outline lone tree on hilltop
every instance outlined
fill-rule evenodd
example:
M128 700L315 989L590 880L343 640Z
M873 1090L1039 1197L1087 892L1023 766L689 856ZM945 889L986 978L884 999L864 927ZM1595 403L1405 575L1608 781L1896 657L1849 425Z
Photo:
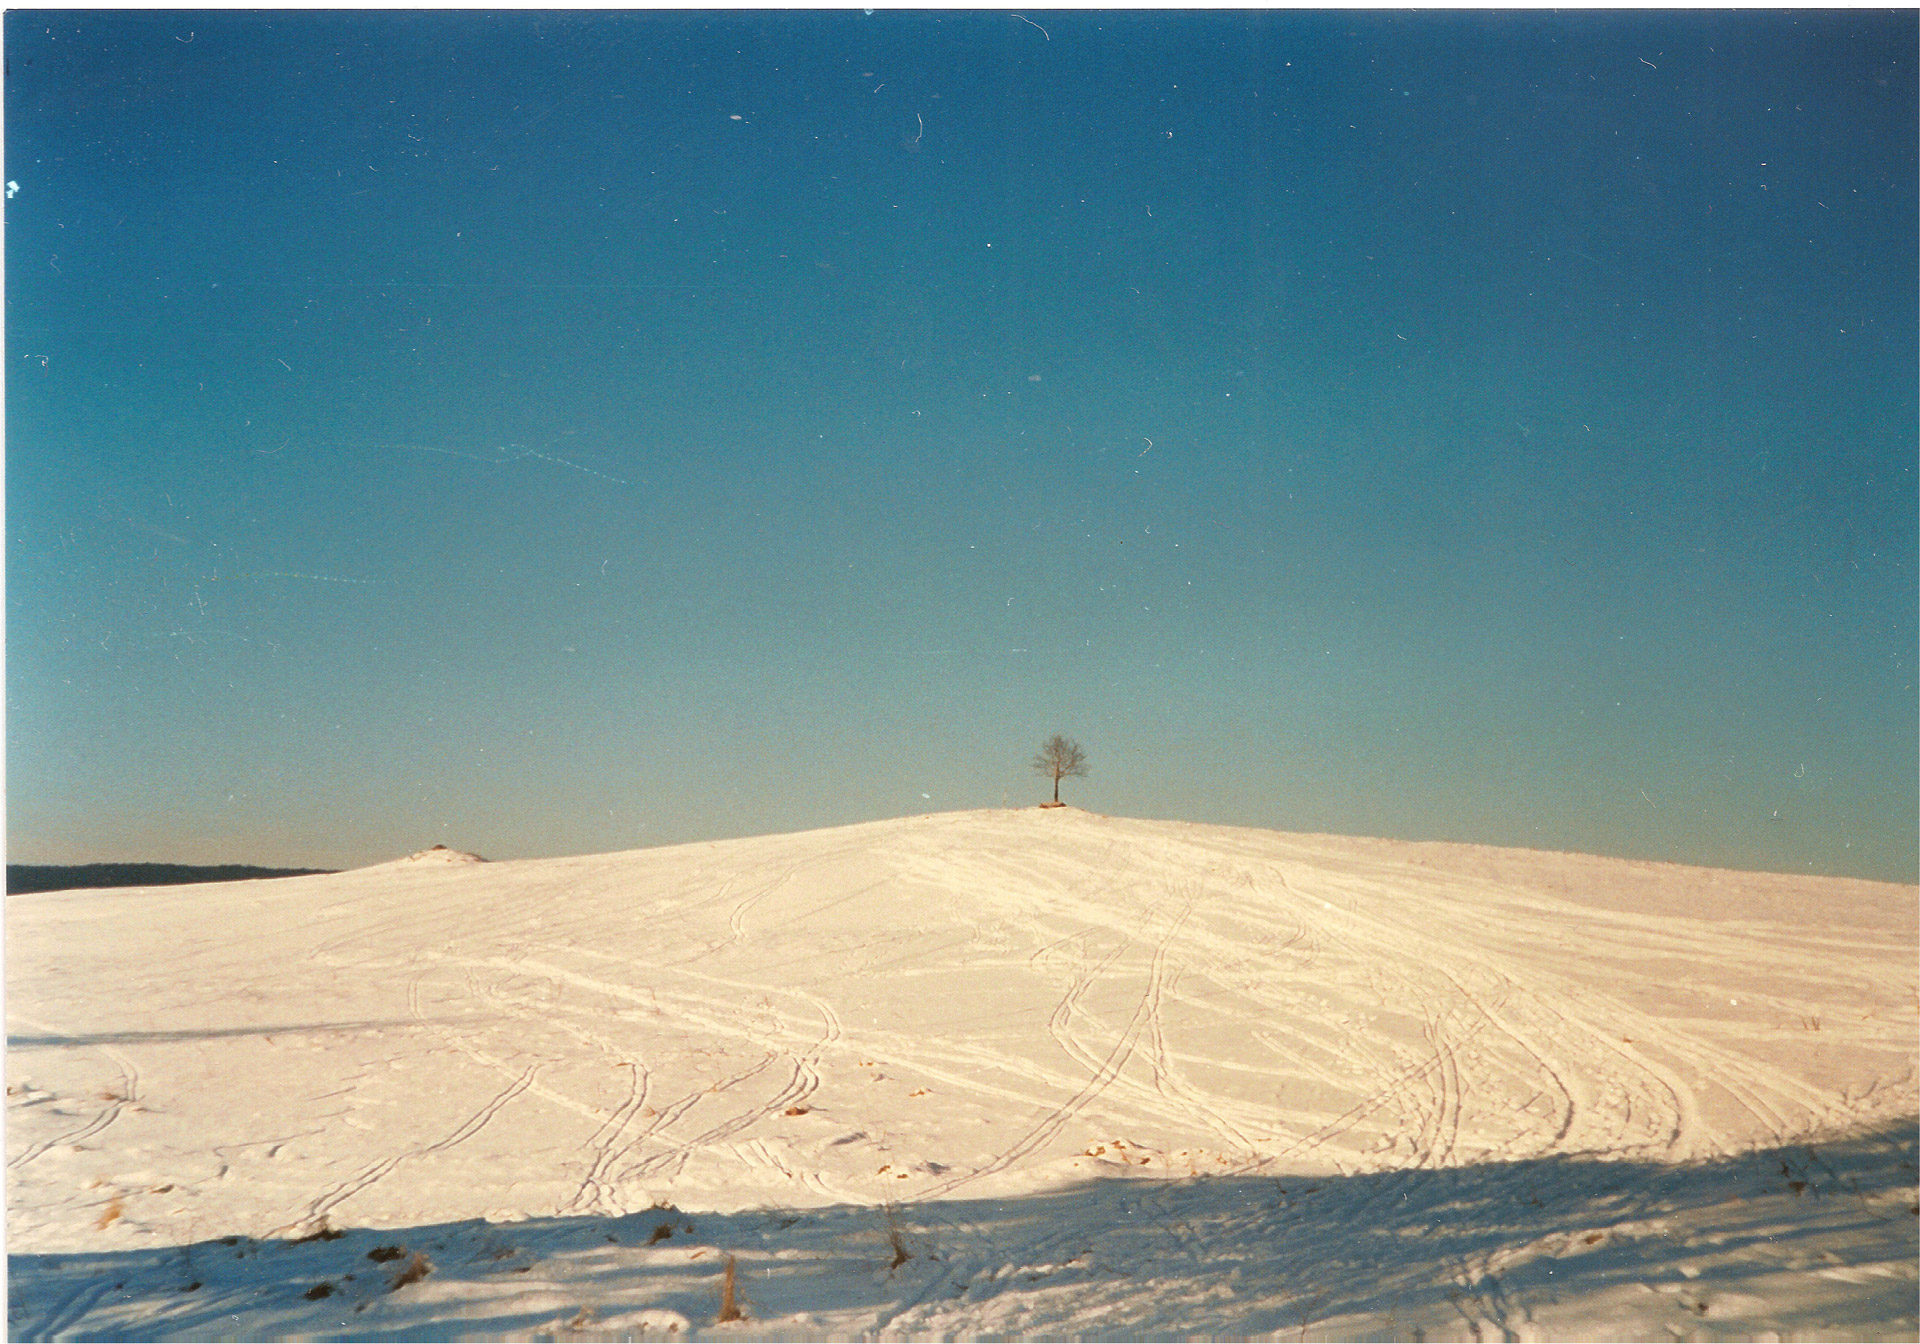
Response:
M1064 777L1083 777L1087 775L1086 754L1076 741L1056 733L1045 742L1032 762L1033 772L1044 777L1050 777L1053 783L1053 803L1059 804L1059 780Z

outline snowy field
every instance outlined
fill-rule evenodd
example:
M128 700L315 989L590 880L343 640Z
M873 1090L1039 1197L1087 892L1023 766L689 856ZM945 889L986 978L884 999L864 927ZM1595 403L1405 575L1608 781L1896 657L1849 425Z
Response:
M1561 855L1113 819L1068 809L944 814L799 834L585 857L482 864L432 854L338 875L202 886L21 895L7 901L9 1335L36 1338L888 1338L1234 1336L1295 1338L1914 1338L1916 1331L1917 964L1915 888Z

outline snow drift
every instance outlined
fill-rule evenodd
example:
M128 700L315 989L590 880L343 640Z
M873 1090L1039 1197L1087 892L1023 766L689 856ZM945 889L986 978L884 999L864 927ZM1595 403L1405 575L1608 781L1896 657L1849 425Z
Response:
M1916 893L1912 887L1546 854L1115 819L1067 810L944 814L799 834L576 858L486 863L447 851L348 873L268 882L14 897L8 904L10 1332L16 1337L131 1335L898 1336L1223 1334L1752 1336L1766 1332L1910 1335L1915 1331ZM746 1320L715 1323L729 1257Z

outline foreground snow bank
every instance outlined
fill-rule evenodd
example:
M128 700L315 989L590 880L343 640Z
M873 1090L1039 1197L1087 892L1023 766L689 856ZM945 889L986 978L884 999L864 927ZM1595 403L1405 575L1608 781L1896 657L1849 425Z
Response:
M1302 1176L1105 1180L1011 1200L953 1200L889 1210L856 1205L707 1215L660 1209L613 1218L550 1218L351 1230L298 1242L230 1238L116 1253L20 1255L12 1260L12 1337L165 1338L848 1338L1258 1336L1333 1338L1910 1338L1915 1334L1914 1132L1904 1124L1829 1144L1792 1146L1681 1166L1561 1158L1332 1178ZM735 1261L739 1323L718 1323L727 1259Z

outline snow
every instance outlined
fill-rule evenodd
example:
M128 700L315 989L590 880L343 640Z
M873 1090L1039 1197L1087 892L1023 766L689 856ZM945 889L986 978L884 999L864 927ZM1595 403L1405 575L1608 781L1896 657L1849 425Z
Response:
M486 863L444 849L350 873L232 884L15 896L7 903L9 1332L13 1337L712 1338L1257 1336L1479 1338L1912 1337L1916 1332L1917 909L1914 887L1549 854L1106 818L1070 808L942 814L806 833L595 856ZM717 1321L729 1258L743 1320Z

